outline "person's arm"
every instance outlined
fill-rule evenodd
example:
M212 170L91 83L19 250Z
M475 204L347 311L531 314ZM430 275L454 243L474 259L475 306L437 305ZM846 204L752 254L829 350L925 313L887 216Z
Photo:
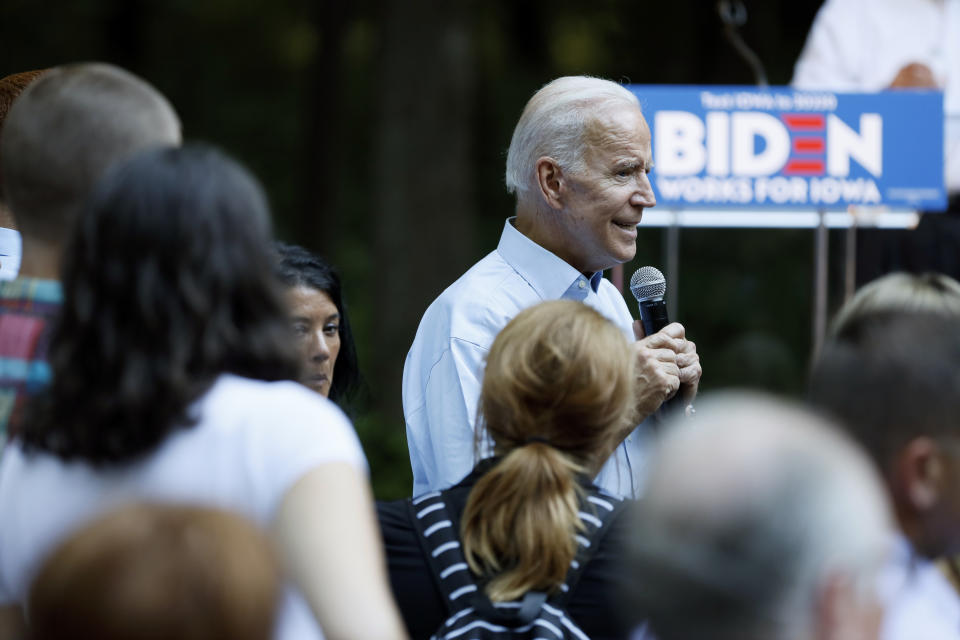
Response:
M26 636L26 629L21 609L18 605L14 604L0 606L0 640L23 640Z
M487 350L467 341L451 339L449 348L431 370L424 394L425 423L430 431L426 440L429 444L429 450L420 454L424 461L425 486L430 490L445 488L455 484L471 471L475 464L475 423L482 382L482 373ZM420 488L424 485L415 477L415 485Z
M311 608L328 640L390 640L407 638L404 627L389 588L382 542L376 520L371 493L365 476L353 465L343 462L334 462L317 467L298 480L284 497L275 519L273 532L286 573L297 586Z

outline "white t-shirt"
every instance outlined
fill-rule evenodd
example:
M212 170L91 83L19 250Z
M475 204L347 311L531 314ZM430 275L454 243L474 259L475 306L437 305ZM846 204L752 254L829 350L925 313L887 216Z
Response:
M175 431L150 455L127 466L97 469L83 462L67 462L48 454L25 455L15 440L6 447L0 460L0 604L24 603L33 576L48 553L78 527L106 511L124 503L143 500L194 504L221 508L240 513L266 529L271 523L285 493L307 472L325 463L348 462L367 474L367 463L355 433L345 415L332 403L294 382L263 382L224 374L190 410L199 419L195 426ZM279 618L276 639L306 640L323 637L304 600L288 586Z

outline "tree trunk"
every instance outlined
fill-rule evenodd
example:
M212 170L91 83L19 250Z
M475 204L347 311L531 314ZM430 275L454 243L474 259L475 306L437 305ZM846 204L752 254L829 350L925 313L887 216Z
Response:
M348 178L342 173L338 160L343 142L340 132L344 123L341 110L342 100L343 33L346 20L345 3L340 0L320 0L309 5L309 19L317 33L320 47L308 73L303 119L307 123L302 150L302 203L294 215L293 236L297 241L336 263L337 239L342 237L346 229L337 210L337 183Z
M373 226L376 238L374 353L372 360L372 399L387 424L402 425L401 380L403 363L422 315L429 303L477 258L473 250L475 220L473 142L472 138L476 79L473 46L473 2L449 2L442 0L384 0L382 4L382 53L379 119L375 165Z

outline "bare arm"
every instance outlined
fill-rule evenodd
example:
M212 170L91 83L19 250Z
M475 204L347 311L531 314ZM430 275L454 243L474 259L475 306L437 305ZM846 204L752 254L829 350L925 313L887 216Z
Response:
M5 605L0 607L0 640L21 640L26 637L26 629L21 609L18 605Z
M367 479L349 463L331 463L316 468L299 480L284 498L274 524L274 534L287 575L298 585L328 640L389 640L406 638L406 632L389 588L382 543Z

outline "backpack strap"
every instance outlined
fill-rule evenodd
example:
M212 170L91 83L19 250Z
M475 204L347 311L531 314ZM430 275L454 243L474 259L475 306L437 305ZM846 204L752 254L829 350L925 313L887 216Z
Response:
M479 588L466 561L462 551L458 533L440 492L433 492L407 500L410 519L418 533L421 548L431 570L436 586L444 598L448 616L452 616L470 604L470 596L479 592Z
M559 591L549 598L542 592L530 591L518 604L491 603L475 580L464 557L459 538L459 531L454 526L442 494L436 491L407 500L409 516L417 532L423 554L427 560L437 588L443 596L448 616L453 616L471 606L489 620L504 623L510 622L524 624L536 618L544 604L563 610L570 593L574 590L585 568L595 553L602 538L626 503L624 499L591 488L581 502L579 514L586 530L576 535L578 549Z
M579 516L586 530L576 535L578 550L558 591L546 601L558 609L564 609L569 596L574 590L583 572L595 553L610 526L627 503L626 499L595 489L588 489L580 505Z
M492 603L475 579L464 557L459 539L459 531L454 526L441 492L434 492L408 500L408 509L413 523L418 532L422 551L427 559L436 585L443 596L449 618L472 608L481 619L494 623L513 626L527 624L537 618L547 597L545 593L533 591L528 592L519 603Z

